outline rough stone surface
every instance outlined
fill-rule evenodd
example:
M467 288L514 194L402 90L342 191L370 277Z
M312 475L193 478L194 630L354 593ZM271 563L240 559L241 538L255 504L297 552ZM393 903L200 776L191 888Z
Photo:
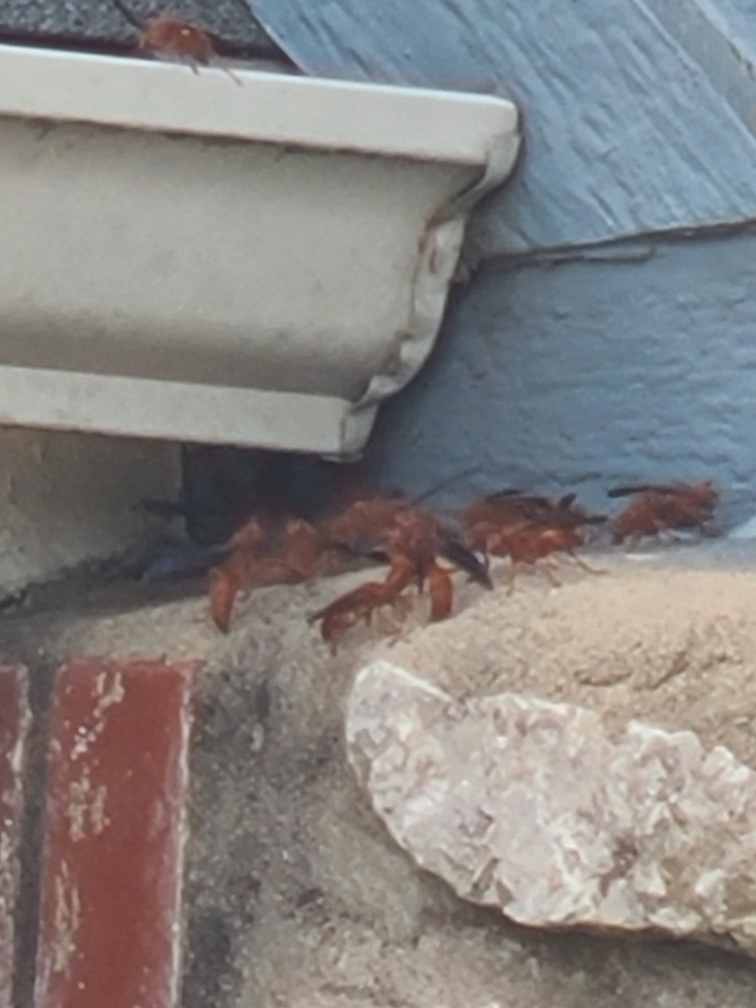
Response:
M695 730L706 750L724 744L745 765L756 768L756 570L756 542L720 540L704 546L658 547L586 557L604 576L585 574L565 559L558 573L563 585L554 589L542 571L519 576L513 596L501 588L481 596L475 604L462 608L455 620L424 627L390 648L380 645L376 655L412 670L460 699L504 692L521 692L597 710L612 732L622 732L633 718L674 730ZM496 579L505 579L505 563L493 573Z
M351 762L370 791L372 803L396 840L425 868L442 877L463 897L499 909L516 922L533 926L581 926L659 931L675 937L730 934L741 948L756 952L756 774L720 745L707 753L693 731L671 732L632 720L621 733L609 734L596 711L511 692L460 703L404 669L381 659L359 672L350 700L346 727Z
M230 635L219 635L209 620L206 600L143 585L113 584L78 594L67 584L37 599L38 610L0 614L0 654L26 663L36 693L63 658L84 654L157 655L205 661L191 757L192 797L185 898L188 936L182 1008L388 1008L753 1008L756 962L693 942L648 942L524 928L496 912L459 899L445 883L419 868L388 834L346 760L342 719L354 672L380 652L430 678L434 669L453 695L528 690L609 712L615 706L624 724L633 716L696 729L706 748L724 743L743 761L756 766L756 735L748 727L756 715L756 663L714 656L735 647L733 634L750 633L756 596L753 552L741 571L690 572L690 549L666 551L665 559L679 556L682 569L651 570L651 563L595 561L612 570L611 577L591 577L565 564L564 587L552 592L544 575L522 576L512 598L502 590L490 594L456 576L455 621L427 629L422 602L409 614L405 640L385 651L389 615L348 635L334 660L305 617L364 578L364 572L302 586L265 588L241 599ZM644 646L644 657L660 652L651 676L647 664L615 686L582 684L563 670L575 667L570 640L592 631L597 618L605 624L611 650ZM685 642L691 622L707 628L717 599L736 614L713 643ZM658 684L667 667L664 651L688 645L691 668ZM595 633L596 666L586 661L587 676L607 663L599 632ZM503 639L513 664L500 663L491 641ZM658 593L642 598L659 577L666 607L661 614Z

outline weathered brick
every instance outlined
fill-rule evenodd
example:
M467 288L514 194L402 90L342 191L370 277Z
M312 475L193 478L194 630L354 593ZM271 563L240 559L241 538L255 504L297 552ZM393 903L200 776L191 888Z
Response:
M195 668L158 661L112 661L92 658L73 661L62 667L57 674L51 716L41 905L35 1005L39 1008L173 1008L177 1005L180 970L180 905L187 791L191 689Z
M17 856L22 814L22 779L24 748L30 717L27 702L27 682L25 670L20 667L0 666L0 1008L8 1008L11 1003L14 955L14 935L13 916L19 873Z

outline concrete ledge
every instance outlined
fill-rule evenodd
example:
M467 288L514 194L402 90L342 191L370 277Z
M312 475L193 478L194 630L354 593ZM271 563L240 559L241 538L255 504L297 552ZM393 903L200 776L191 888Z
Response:
M13 660L27 654L30 680L38 683L53 664L89 654L127 659L165 655L168 662L203 661L190 759L192 827L187 852L185 967L182 994L185 1006L284 1005L288 1008L342 1008L347 1004L386 1003L387 983L396 1004L524 1007L559 1004L587 1005L614 1008L647 1003L676 1008L753 1008L754 967L710 949L517 930L470 906L462 911L451 891L415 868L396 846L359 790L344 756L343 706L355 671L380 652L396 661L423 648L423 676L439 673L444 687L467 696L512 688L606 711L624 725L630 716L696 731L707 749L722 743L743 763L756 767L756 639L752 614L756 604L756 549L719 542L708 548L670 548L590 558L613 573L599 578L563 563L563 588L553 589L543 572L518 578L516 593L486 592L458 577L454 620L428 627L422 602L407 616L407 638L389 647L382 618L349 634L333 660L306 616L367 577L364 571L300 586L263 588L242 599L228 637L213 628L204 597L148 605L143 584L109 585L88 606L7 617L0 622L0 652Z

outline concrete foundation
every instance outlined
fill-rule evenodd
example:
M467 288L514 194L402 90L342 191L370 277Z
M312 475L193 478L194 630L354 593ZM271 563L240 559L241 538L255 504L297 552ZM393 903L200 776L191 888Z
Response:
M125 552L143 542L154 532L154 519L136 506L143 498L175 496L179 480L179 456L178 445L62 432L0 428L0 595L15 592L32 583L47 580L79 564L100 560Z

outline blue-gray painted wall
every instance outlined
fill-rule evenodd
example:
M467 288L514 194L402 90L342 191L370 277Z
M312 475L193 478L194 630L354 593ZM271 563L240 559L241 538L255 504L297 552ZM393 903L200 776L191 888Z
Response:
M437 486L436 504L451 504L500 485L547 489L574 488L593 506L607 506L603 491L614 482L712 476L727 488L727 518L736 519L752 515L756 475L756 234L736 237L627 247L627 259L577 260L482 273L453 301L436 352L411 389L384 408L373 440L373 457L387 480L422 495Z
M752 60L756 59L756 8L752 0L286 0L248 0L266 28L298 64L311 73L499 93L513 97L523 111L527 152L517 179L488 208L478 232L486 253L591 241L679 225L756 216L756 88Z
M616 480L712 475L728 487L727 514L732 520L753 513L756 487L756 231L707 237L713 226L756 220L756 1L745 0L372 0L249 0L270 35L309 73L495 92L514 97L523 113L526 147L513 182L485 203L472 222L466 253L481 268L468 285L454 293L436 354L418 379L383 411L370 452L385 478L421 495L441 485L437 500L450 502L505 483L541 488L573 486L598 502L605 486ZM570 252L559 264L544 265L558 248ZM667 228L678 234L674 240L658 237Z

